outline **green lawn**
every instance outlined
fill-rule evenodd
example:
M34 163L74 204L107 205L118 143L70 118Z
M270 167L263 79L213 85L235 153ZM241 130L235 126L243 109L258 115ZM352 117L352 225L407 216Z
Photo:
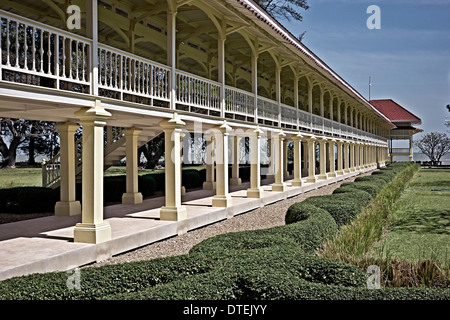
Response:
M16 187L29 186L42 186L42 168L24 167L18 167L16 168L6 168L0 169L0 188L3 189Z
M450 169L421 169L413 178L409 187L405 190L391 219L390 228L384 239L375 246L374 254L378 257L404 259L413 262L426 259L437 260L448 266L450 262Z

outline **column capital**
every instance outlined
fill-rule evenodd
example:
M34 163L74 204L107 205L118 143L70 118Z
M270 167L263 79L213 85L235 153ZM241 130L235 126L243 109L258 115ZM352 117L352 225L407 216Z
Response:
M109 118L110 118L112 114L105 110L101 104L101 100L95 100L94 106L92 107L83 107L79 110L74 113L75 116L81 120L81 122L88 122L93 121L95 125L96 123L94 122L101 121L105 121ZM99 123L100 125L104 125L103 123Z
M301 140L305 138L304 137L300 132L298 133L297 134L292 136L292 140L295 141L303 141Z
M174 129L183 128L181 127L185 126L185 122L181 120L176 112L174 112L172 118L168 119L165 119L159 122L159 124L164 130L169 129Z

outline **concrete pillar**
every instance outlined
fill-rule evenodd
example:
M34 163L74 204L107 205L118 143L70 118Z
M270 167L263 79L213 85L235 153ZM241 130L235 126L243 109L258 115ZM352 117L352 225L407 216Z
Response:
M289 176L288 165L288 150L289 140L285 139L283 141L283 174L284 178L288 177Z
M336 142L337 146L337 168L338 170L336 172L337 175L344 175L343 164L343 143L342 141L338 141Z
M80 119L80 123L83 129L82 152L82 223L77 223L74 229L74 242L78 242L95 244L111 240L111 228L108 222L103 220L103 181L104 159L104 127L108 118L111 117L111 113L107 112L101 105L100 100L96 100L93 108L83 108L76 112L75 116Z
M298 135L293 136L292 141L293 139L293 154L294 152L293 161L294 161L293 168L294 178L292 181L292 186L302 186L303 184L302 180L301 179L301 169L302 149L301 147L302 143L301 138L302 140L302 135L300 134L296 134Z
M320 180L326 180L328 176L327 177L326 168L326 145L327 139L325 138L320 138L319 141L319 158L320 164L319 162L320 168L320 172L318 178Z
M260 149L261 145L260 141L263 131L259 129L259 126L257 126L256 129L251 132L249 137L250 151L250 164L251 168L250 175L250 187L247 191L247 198L263 198L263 190L260 184L261 180L260 171L260 164L261 160L260 155Z
M314 183L317 182L317 178L315 174L315 157L316 159L315 152L315 146L316 138L314 137L310 137L306 139L307 143L308 153L308 176L306 180L306 182L310 183Z
M275 181L272 185L272 191L286 191L286 186L283 181L284 175L283 168L284 148L283 144L286 134L281 129L278 134L271 140L275 141L274 148L275 171Z
M335 166L335 152L334 148L335 144L335 140L334 139L330 139L328 144L329 150L329 156L330 168L330 172L328 173L328 177L335 177L337 176Z
M214 133L216 140L216 166L217 170L216 193L212 200L212 207L229 207L232 203L232 199L229 193L228 182L229 184L228 173L228 144L229 132L231 131L231 127L223 120L223 124L214 128Z
M350 172L349 167L349 144L348 142L344 142L343 144L344 148L343 150L344 158L344 173L348 173Z
M357 142L355 145L355 169L356 171L360 170L360 144Z
M269 163L268 172L266 176L267 179L274 179L275 177L276 168L275 165L276 165L275 158L275 148L274 143L275 145L275 139L271 137L271 138L267 140L268 149L269 157Z
M125 130L126 148L126 193L123 194L122 199L122 204L138 204L143 202L143 198L141 193L138 190L138 137L142 130L135 128L128 128Z
M181 140L182 128L186 125L180 118L179 120L177 113L174 113L173 118L162 120L159 124L163 129L165 137L165 201L165 205L160 210L160 220L177 221L183 220L187 218L186 208L181 205L181 178L179 169L181 166Z
M70 122L62 123L54 127L58 130L60 137L60 200L55 205L55 215L60 216L69 216L81 214L81 205L79 201L76 201L76 168L75 159L76 161L75 152L75 138L74 140L75 133L79 126L77 124Z
M239 154L241 137L237 135L233 137L234 141L233 142L233 153L232 172L232 176L230 180L230 185L237 186L242 184L242 181L240 177L239 179Z
M302 176L308 176L308 151L307 142L303 140L301 143L302 147L302 157L303 163L302 172Z
M205 158L206 166L206 179L204 183L203 184L203 189L206 190L213 190L216 188L215 175L215 139L213 135L211 134L206 134L204 135L206 142Z
M350 172L354 172L356 171L355 160L355 144L356 143L352 142L349 144L350 152L350 163L349 168Z
M185 159L183 153L183 146L186 146L186 144L184 144L185 137L187 137L189 136L182 132L180 135L180 155L181 161L179 169L180 180L181 190L181 195L185 195L186 193L186 189L184 185L183 184L182 174L183 170L182 167L183 159ZM185 153L188 154L188 148L186 148ZM188 140L187 143L189 143Z

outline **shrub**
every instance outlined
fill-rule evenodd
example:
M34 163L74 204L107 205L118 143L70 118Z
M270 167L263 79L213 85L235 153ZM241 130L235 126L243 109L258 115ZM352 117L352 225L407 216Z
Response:
M106 203L109 202L121 202L122 196L126 191L126 177L124 176L112 176L110 177L105 177L104 180L104 200Z
M147 197L153 195L155 192L157 187L156 182L153 176L151 175L143 175L138 177L138 187L140 192L142 193L143 197Z
M183 186L187 189L197 188L202 186L202 181L199 173L198 170L194 169L185 169L187 170L182 170L182 182Z
M355 190L355 189L364 191L371 195L372 198L376 197L376 196L381 190L383 186L383 185L376 183L371 182L367 182L361 181L363 182L343 183L339 189L342 188L346 188ZM341 192L335 192L338 193L343 193Z
M59 199L59 189L54 189L42 187L15 187L17 188L3 189L0 190L0 212L17 213L36 213L53 212L55 204Z
M351 194L347 192L348 193L339 193L328 195L310 197L302 202L306 204L310 204L328 211L335 220L337 225L339 227L349 222L354 219L359 212L368 204L371 199L370 195L366 193L358 193L358 197L356 197Z

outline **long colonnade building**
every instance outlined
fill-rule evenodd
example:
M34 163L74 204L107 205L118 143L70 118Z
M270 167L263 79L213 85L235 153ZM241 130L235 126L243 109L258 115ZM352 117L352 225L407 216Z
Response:
M240 184L238 162L229 160L229 153L234 150L233 159L238 159L238 140L246 136L250 142L251 177L247 197L262 198L260 149L262 138L270 141L271 168L274 179L271 190L282 192L286 187L286 144L291 140L294 147L294 165L292 186L299 186L338 176L383 166L388 158L388 132L396 126L275 20L250 0L72 0L68 11L67 1L49 0L0 1L0 39L1 43L0 88L0 116L58 122L61 145L60 155L46 164L45 185L59 184L62 196L55 208L55 215L81 215L81 221L74 228L74 242L100 243L111 239L111 227L103 218L103 167L127 156L127 189L122 203L133 204L142 203L137 181L137 148L162 132L165 136L165 204L160 210L160 220L179 221L187 216L181 200L183 190L180 172L183 134L190 133L204 134L209 146L207 181L217 191L210 206L227 207L233 206L228 184ZM82 206L75 198L76 175L82 172ZM73 135L80 125L83 132L82 140L76 142ZM319 167L316 171L316 145L319 149ZM229 161L233 168L231 178L228 173ZM82 145L81 157L77 151L77 144Z

